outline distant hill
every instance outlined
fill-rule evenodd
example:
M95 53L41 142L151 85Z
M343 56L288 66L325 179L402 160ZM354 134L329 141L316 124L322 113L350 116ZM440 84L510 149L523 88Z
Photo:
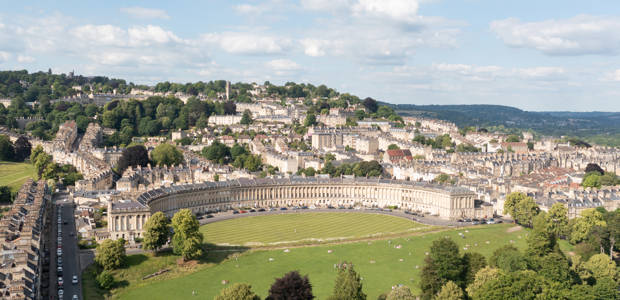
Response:
M490 127L511 128L525 130L530 129L540 134L559 136L563 135L580 137L601 144L620 146L620 112L537 112L525 111L514 107L497 105L420 105L402 104L396 105L390 104L398 113L404 116L421 116L435 118L453 122L460 127L474 126L479 127Z

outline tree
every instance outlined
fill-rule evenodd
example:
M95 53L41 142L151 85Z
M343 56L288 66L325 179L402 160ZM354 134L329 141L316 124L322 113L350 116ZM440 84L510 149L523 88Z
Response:
M568 211L566 207L561 203L554 203L546 216L547 220L548 231L554 234L556 238L567 235L568 230L568 217L567 215Z
M500 275L497 279L489 281L473 293L468 296L475 300L481 299L490 300L532 300L537 299L537 295L542 293L543 285L541 278L537 277L535 272L528 270L526 271L521 271L508 273Z
M605 172L598 164L594 163L588 163L585 169L585 173L587 174L588 173L595 172L599 174L599 175L603 175Z
M339 299L362 300L366 300L366 294L363 293L361 280L359 274L357 274L353 267L351 263L344 262L339 264L338 276L336 280L334 288L334 292L331 299Z
M570 242L575 244L582 241L587 237L591 230L595 226L606 226L606 223L603 219L603 215L598 211L594 209L586 209L581 212L580 217L576 218L573 224L571 229Z
M546 213L542 212L534 218L533 225L533 229L528 236L527 239L528 248L526 253L530 255L537 256L543 256L552 252L556 244L556 239L555 234L549 231L549 226L547 220Z
M477 293L480 289L482 287L489 281L495 280L504 273L500 269L496 268L488 267L488 266L476 272L475 278L473 282L469 284L466 290L469 296L471 296Z
M601 175L600 175L596 172L591 172L593 173L589 173L583 178L582 185L584 187L599 188L602 186L601 181Z
M221 290L219 294L215 298L215 300L260 300L260 297L251 290L251 286L245 283L236 283L232 285Z
M316 116L314 114L310 113L308 113L304 121L304 126L307 127L313 126L317 124Z
M122 174L129 166L134 167L140 166L145 167L150 163L147 149L142 145L134 145L136 146L127 147L123 152L117 163L117 173Z
M231 150L229 147L218 141L214 141L210 146L204 147L201 154L209 160L223 164L231 155ZM234 150L238 151L239 149Z
M181 164L183 161L183 155L175 146L168 144L160 144L152 151L151 155L154 163L159 166L169 166Z
M452 281L448 281L441 289L434 299L437 300L458 300L465 299L464 294L461 288L453 282Z
M528 227L532 227L533 219L539 213L539 208L534 199L530 197L526 197L519 202L515 207L515 215L513 216L517 223Z
M143 244L145 249L150 250L157 251L167 243L170 235L169 219L161 212L156 212L149 218L144 227L144 239Z
M588 261L583 264L583 266L591 275L594 279L599 280L603 278L610 278L615 281L618 281L619 274L614 261L610 259L607 255L603 254L596 254L591 257Z
M23 161L30 156L32 148L32 146L28 139L24 136L21 136L15 141L14 146L14 154L15 152L14 158L16 161L21 162Z
M15 153L13 145L10 141L10 139L5 135L0 135L0 161L11 161L14 159Z
M527 265L526 261L522 255L517 248L511 245L506 245L495 250L489 260L490 267L498 268L504 271L509 272L513 272L526 269Z
M416 298L412 293L410 289L406 286L402 285L395 288L386 296L385 300L415 300Z
M314 297L312 293L312 286L307 276L301 277L297 271L291 271L283 276L282 278L276 278L275 282L271 286L269 290L269 295L265 300L282 300L295 299L302 300L313 299Z
M597 280L596 284L593 286L592 293L595 299L620 299L620 296L618 290L618 282L608 277L604 277Z
M543 278L558 282L566 285L570 285L571 281L571 276L569 262L563 254L554 252L548 254L541 259L541 268L537 271Z
M521 140L521 138L519 136L515 135L511 135L506 138L506 142L520 142Z
M453 281L460 285L462 282L462 275L464 270L462 258L460 256L458 246L454 241L448 238L443 238L433 241L429 253L425 260L425 265L423 266L420 283L423 299L430 299L437 294L444 284L449 281Z
M486 267L487 263L486 264L486 259L482 254L475 252L468 252L463 255L463 262L465 269L465 273L464 280L466 285L472 283L475 279L476 274L482 269Z
M388 146L388 150L396 150L400 149L398 145L394 144L391 144Z
M4 204L8 204L12 202L12 196L11 191L9 186L0 186L0 203Z
M378 106L377 101L369 97L368 97L366 98L365 98L362 104L363 104L366 109L372 113L377 112L378 108Z
M178 255L182 256L184 260L192 259L202 255L202 249L203 235L199 230L199 222L189 209L182 209L173 216L172 220L173 236L172 238L173 252Z
M105 290L107 290L111 289L114 284L114 278L111 272L107 270L104 270L96 276L96 281L99 287Z
M508 195L505 200L504 205L503 214L508 214L512 216L512 218L514 218L516 205L523 199L524 199L528 196L523 193L519 192L513 192Z
M97 246L96 251L95 261L105 270L109 270L118 268L123 265L124 261L126 257L124 245L125 241L123 239L115 240L107 239Z
M223 107L224 109L224 114L228 115L232 115L236 114L236 104L232 101L229 101L225 102Z
M250 111L246 109L243 113L242 117L240 121L240 124L244 125L248 125L252 123L251 113Z

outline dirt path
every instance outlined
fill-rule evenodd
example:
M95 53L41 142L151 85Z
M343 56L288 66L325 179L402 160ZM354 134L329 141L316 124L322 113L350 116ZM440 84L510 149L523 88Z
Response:
M524 228L521 226L513 226L515 227L511 227L506 230L506 232L510 233L522 230Z

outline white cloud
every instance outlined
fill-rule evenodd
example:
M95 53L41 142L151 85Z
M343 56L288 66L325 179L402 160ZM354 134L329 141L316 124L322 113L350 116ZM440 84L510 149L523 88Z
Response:
M516 70L517 74L526 78L531 78L535 79L540 78L551 78L556 77L565 73L564 68L558 67L534 67L532 68L521 68Z
M89 25L91 24L77 27L71 31L75 38L79 40L103 46L125 46L127 43L127 32L119 27L111 25Z
M30 56L20 54L17 58L17 61L21 63L31 63L35 61L35 58Z
M353 3L349 0L301 0L301 4L303 8L310 10L321 10L332 11L339 10L345 8L349 8Z
M238 12L238 13L251 15L260 14L266 11L266 8L262 6L257 5L245 4L241 4L233 6L233 9Z
M535 49L549 55L585 55L590 54L615 55L620 52L620 35L616 34L620 31L620 17L606 17L586 15L579 15L572 18L559 20L548 20L537 22L529 22L525 23L515 18L493 21L490 25L490 29L507 45L512 47L529 48Z
M182 42L182 40L170 31L165 30L158 26L150 25L145 26L137 26L129 28L128 31L129 43L135 45L139 45L148 46L152 44L162 44L172 42Z
M280 54L290 47L291 41L287 39L269 35L263 35L259 33L243 32L224 32L226 33L207 34L203 36L203 40L208 43L215 43L222 49L227 52L234 54L256 55L267 54Z
M161 9L156 9L140 7L126 7L119 10L124 13L129 15L132 17L140 19L168 19L170 18L166 11Z
M293 61L289 59L277 59L267 62L267 66L275 70L282 71L291 71L300 69L299 65Z
M367 14L376 16L385 17L400 21L410 21L415 19L418 11L419 5L416 0L360 0L352 8L355 13L363 15Z
M9 60L11 56L11 54L7 52L3 51L0 51L0 62L5 62Z
M325 49L328 45L330 41L318 39L303 39L300 41L304 49L304 53L309 56L315 57L324 56L326 53Z

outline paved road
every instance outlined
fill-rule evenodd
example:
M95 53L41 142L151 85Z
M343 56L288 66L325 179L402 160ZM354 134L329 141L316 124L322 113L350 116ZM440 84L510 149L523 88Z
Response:
M391 215L417 221L417 222L429 225L448 226L467 226L471 225L448 220L440 219L440 218L427 215L423 217L406 214L402 211L398 210L388 211L383 211L367 209L299 209L295 210L289 207L287 210L282 210L259 212L234 214L230 211L213 214L214 218L208 218L200 219L199 221L201 225L224 220L252 216L263 215L286 214L295 213L318 212L337 212L344 213L348 212L353 213L370 213Z
M62 229L62 264L63 272L62 276L64 283L63 285L64 295L63 299L71 299L76 294L80 300L82 298L81 293L81 286L80 267L74 218L74 210L73 203L64 201L65 197L59 197L56 202L53 218L53 222L54 246L58 245L57 236L58 232L57 229L60 225ZM54 286L58 287L58 276L56 273L57 267L56 246L52 252L51 268L54 272L56 280L51 280L56 283ZM62 222L59 226L57 222L58 210L61 211ZM72 279L74 275L78 275L78 284L73 284ZM57 290L53 294L57 296Z

